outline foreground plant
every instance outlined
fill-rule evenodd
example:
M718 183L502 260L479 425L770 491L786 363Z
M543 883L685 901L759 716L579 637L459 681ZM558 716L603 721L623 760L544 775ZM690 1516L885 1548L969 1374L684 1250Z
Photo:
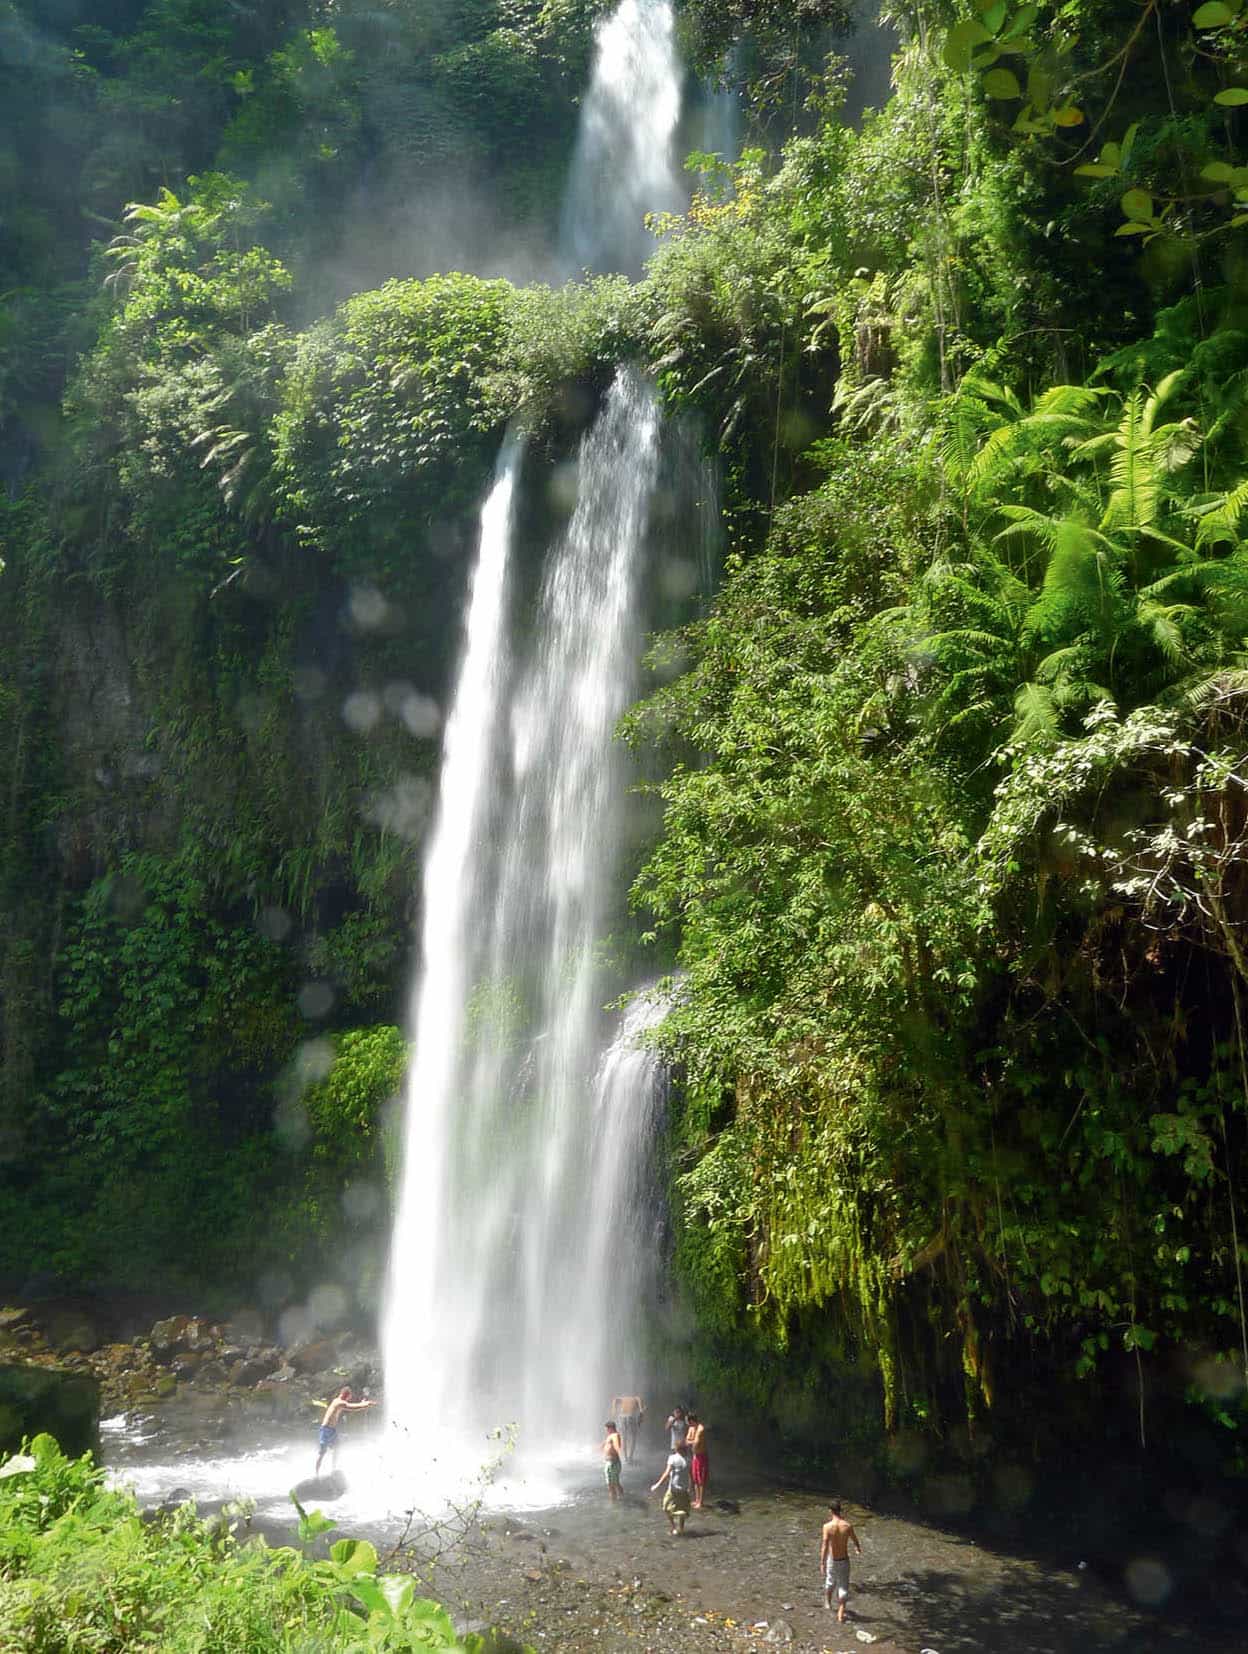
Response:
M246 1649L251 1654L279 1654L312 1648L344 1654L421 1649L456 1654L483 1654L489 1643L475 1633L461 1640L441 1605L418 1595L412 1578L379 1573L376 1549L366 1540L340 1539L323 1560L310 1560L293 1547L269 1547L260 1536L247 1534L244 1513L234 1506L205 1521L187 1504L159 1522L144 1521L131 1494L110 1488L90 1455L68 1460L50 1436L41 1435L0 1467L0 1645L16 1654L90 1648L98 1654L147 1647L183 1654ZM332 1525L320 1513L302 1513L301 1538L312 1539Z

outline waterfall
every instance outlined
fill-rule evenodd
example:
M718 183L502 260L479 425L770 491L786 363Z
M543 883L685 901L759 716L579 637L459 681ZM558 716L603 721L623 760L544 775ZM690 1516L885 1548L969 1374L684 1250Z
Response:
M601 1061L608 983L597 956L618 876L628 780L612 728L634 695L644 624L645 555L660 461L661 420L652 388L632 369L620 370L578 452L575 508L547 560L530 612L512 623L508 549L522 448L508 442L482 515L478 561L467 606L462 661L445 735L437 811L425 867L421 964L411 1014L417 1044L407 1090L403 1174L393 1239L384 1341L389 1420L428 1453L515 1419L525 1442L591 1439L611 1391L636 1382L635 1305L646 1276L648 1149L658 1088L652 1059L632 1046L653 1004L629 1013L616 1043ZM671 157L681 86L669 0L624 0L598 28L595 64L570 177L562 240L565 262L596 268L637 268L648 244L643 213L684 205Z
M597 27L593 80L584 106L564 203L560 239L565 273L608 270L636 276L655 245L644 221L647 213L684 211L688 201L672 162L672 145L680 115L683 73L675 43L675 24L670 0L623 0Z

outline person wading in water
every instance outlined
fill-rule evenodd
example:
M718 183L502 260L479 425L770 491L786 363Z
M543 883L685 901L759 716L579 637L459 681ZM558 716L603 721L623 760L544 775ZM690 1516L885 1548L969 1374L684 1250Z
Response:
M663 1501L663 1510L669 1522L669 1531L671 1536L684 1533L686 1519L690 1509L690 1483L685 1444L681 1442L673 1446L662 1475L651 1487L651 1493L656 1492L666 1481L668 1485Z
M606 1435L601 1445L604 1467L604 1475L611 1503L619 1502L620 1494L621 1465L623 1454L623 1446L615 1420L608 1420L604 1426Z
M331 1460L336 1469L336 1459L339 1421L345 1412L366 1409L376 1405L375 1399L367 1399L357 1402L353 1400L351 1388L344 1386L336 1397L327 1405L319 1428L318 1451L314 1475L319 1477L322 1462L327 1452L331 1455Z
M697 1415L690 1412L688 1416L688 1427L687 1443L690 1455L690 1465L693 1495L692 1508L697 1511L702 1508L709 1476L709 1461L706 1445L706 1426Z
M861 1556L862 1547L851 1524L843 1518L841 1501L835 1500L829 1504L829 1520L823 1525L821 1538L820 1565L825 1580L825 1605L830 1611L834 1591L837 1598L837 1621L842 1624L845 1620L850 1578L849 1545L851 1540Z
M626 1462L632 1462L644 1415L644 1402L640 1396L617 1396L612 1398L610 1410L618 1423Z

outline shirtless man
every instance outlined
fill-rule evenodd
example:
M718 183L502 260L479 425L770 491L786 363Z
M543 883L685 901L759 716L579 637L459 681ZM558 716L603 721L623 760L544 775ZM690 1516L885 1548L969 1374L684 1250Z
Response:
M604 1465L604 1475L610 1501L615 1504L620 1499L620 1482L623 1445L616 1422L613 1418L607 1421L604 1427L606 1434L601 1446Z
M862 1547L851 1524L843 1518L841 1501L835 1500L829 1504L830 1519L823 1525L820 1555L820 1566L825 1582L825 1605L831 1611L834 1590L837 1597L837 1622L844 1623L849 1593L850 1568L848 1547L851 1540L861 1556Z
M314 1475L319 1476L323 1459L328 1451L336 1466L336 1457L339 1421L345 1412L367 1409L377 1404L375 1399L367 1399L357 1402L353 1400L350 1387L344 1386L337 1395L326 1407L319 1430L317 1459Z
M612 1398L610 1409L618 1424L626 1461L632 1461L642 1422L644 1418L644 1401L638 1396L617 1396Z
M697 1415L690 1412L688 1418L687 1444L689 1449L692 1486L692 1509L701 1510L709 1475L709 1461L706 1445L706 1427Z

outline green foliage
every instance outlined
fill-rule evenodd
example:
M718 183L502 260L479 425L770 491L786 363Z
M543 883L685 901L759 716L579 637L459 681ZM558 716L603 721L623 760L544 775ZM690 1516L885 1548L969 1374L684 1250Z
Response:
M410 1577L379 1574L375 1548L366 1541L340 1539L323 1560L312 1560L290 1547L269 1548L261 1538L248 1536L245 1512L229 1505L211 1521L199 1518L192 1504L157 1522L142 1521L132 1495L108 1489L90 1457L67 1461L49 1436L38 1436L27 1453L0 1466L0 1638L13 1651L92 1649L108 1654L146 1644L182 1654L241 1649L278 1653L316 1647L352 1654L429 1648L448 1654L474 1654L485 1645L476 1633L460 1641L445 1610L417 1593Z
M302 1095L314 1136L314 1153L340 1171L369 1162L375 1155L383 1124L383 1111L400 1093L408 1061L408 1048L398 1028L383 1026L346 1032L336 1042L332 1065L324 1080L310 1085Z

